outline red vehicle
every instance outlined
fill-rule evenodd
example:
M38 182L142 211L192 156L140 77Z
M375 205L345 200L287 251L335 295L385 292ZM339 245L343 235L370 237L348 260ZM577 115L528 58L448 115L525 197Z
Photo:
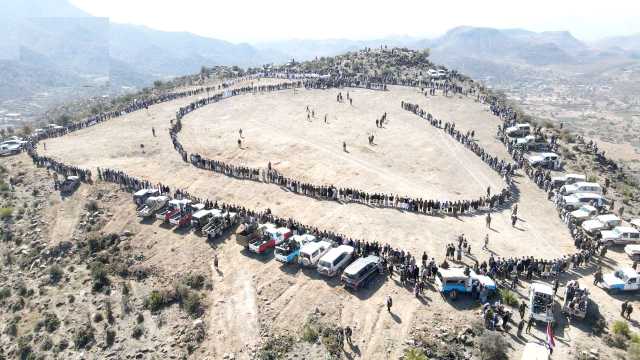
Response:
M169 219L169 223L173 225L177 225L177 227L182 227L186 225L191 225L192 216L195 212L204 208L204 204L198 204L192 205L188 202L187 204L179 208L178 211L173 214Z
M189 200L170 200L167 205L165 209L156 213L155 215L158 220L162 220L164 222L168 222L174 215L180 211L181 207L191 203Z
M259 237L255 240L249 244L249 250L255 253L260 254L264 253L270 249L275 248L276 244L276 240L267 234L263 234L263 235Z

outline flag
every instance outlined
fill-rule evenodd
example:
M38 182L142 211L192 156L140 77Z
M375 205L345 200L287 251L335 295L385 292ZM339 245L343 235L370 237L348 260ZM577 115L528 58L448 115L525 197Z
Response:
M551 326L551 322L548 322L546 332L546 337L547 345L550 351L551 353L556 344L555 343L552 325Z

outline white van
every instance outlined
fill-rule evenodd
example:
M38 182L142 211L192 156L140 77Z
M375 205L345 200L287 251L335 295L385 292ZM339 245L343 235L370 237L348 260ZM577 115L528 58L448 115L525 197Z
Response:
M567 195L578 193L592 193L602 195L602 189L600 185L596 183L590 182L578 182L576 183L562 186L560 190L562 194Z
M318 261L317 269L319 273L330 277L334 276L341 270L350 262L354 252L354 247L346 245L341 245L337 247L331 249Z
M305 244L300 248L300 252L298 260L300 265L305 267L309 267L314 266L318 263L319 259L328 252L332 245L327 241L319 241Z
M606 214L602 215L597 215L594 219L585 221L581 225L582 229L588 234L592 236L603 230L609 230L621 225L622 221L619 217L614 214Z

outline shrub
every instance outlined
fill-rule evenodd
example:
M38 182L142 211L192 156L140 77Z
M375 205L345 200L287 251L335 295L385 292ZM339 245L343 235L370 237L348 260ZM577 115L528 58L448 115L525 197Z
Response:
M13 213L13 208L9 207L3 207L1 208L0 209L0 219L5 220L7 220L11 218Z
M107 347L111 347L115 341L116 333L114 330L108 329L106 331L106 335L105 342Z
M204 286L205 282L206 279L204 275L200 274L188 274L184 280L184 283L188 286L193 289L200 289Z
M603 337L603 339L604 343L611 347L613 347L621 349L626 349L627 347L628 338L625 336L621 334L607 334L607 335Z
M302 340L309 343L315 343L318 339L318 333L314 327L313 327L308 323L303 326L302 333Z
M502 336L497 333L491 332L483 334L479 339L478 344L478 350L481 360L507 360L508 358L506 352L508 345L506 341Z
M45 313L44 316L44 327L47 332L51 333L55 331L59 328L60 322L56 314L52 313Z
M94 262L91 266L91 274L93 285L93 290L100 291L104 288L109 285L109 280L105 269L103 264L99 262Z
M10 297L11 295L11 291L9 287L2 287L4 288L0 288L0 300L3 300Z
M139 324L135 326L132 333L132 337L136 339L138 339L143 335L145 331L143 326Z
M428 360L428 359L424 352L421 350L417 348L410 348L405 350L403 359L406 360Z
M68 341L65 339L61 339L59 343L56 345L55 346L53 350L55 354L63 351L67 349L69 345Z
M57 284L60 280L62 278L63 272L62 268L58 265L54 265L49 268L49 282L52 284Z
M97 201L95 200L90 200L85 204L85 208L89 211L91 212L95 212L99 210L99 206Z
M165 304L165 298L162 293L156 290L155 290L151 292L151 293L144 301L144 307L152 312L156 312L160 310Z
M630 337L630 332L628 323L625 321L619 320L617 320L613 322L612 327L612 332L617 335L622 335L626 337Z
M35 358L30 343L30 339L27 337L20 337L17 342L18 348L18 358L22 360L33 359Z
M84 327L76 330L74 337L74 345L76 349L83 349L89 347L94 340L94 332L91 326L88 325Z
M640 344L640 334L636 333L634 333L630 335L630 341L631 343Z
M517 296L514 292L507 289L499 289L499 294L504 304L514 307L518 306L519 302Z
M189 314L194 317L197 317L201 315L201 305L199 293L191 292L183 299L181 304L183 309Z

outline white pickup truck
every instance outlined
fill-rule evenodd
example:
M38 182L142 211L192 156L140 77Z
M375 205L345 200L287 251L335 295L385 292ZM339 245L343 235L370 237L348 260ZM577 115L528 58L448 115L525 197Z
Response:
M575 210L570 213L571 216L574 220L576 224L580 224L585 221L597 215L598 211L596 208L590 205L582 205L579 209Z
M535 167L541 167L545 168L556 169L560 168L560 156L557 154L549 152L543 152L545 153L540 153L529 155L526 159L530 166Z
M640 289L640 280L639 276L637 272L631 268L619 268L615 272L606 274L603 276L603 280L602 285L604 289L610 292L627 291L635 291Z
M581 225L582 229L590 236L595 236L602 231L612 229L621 225L622 221L619 217L614 214L605 214L603 215L599 215L594 218L590 220L584 221Z
M600 242L610 246L617 244L635 244L640 243L640 231L631 227L619 226L611 230L601 231L601 237Z

